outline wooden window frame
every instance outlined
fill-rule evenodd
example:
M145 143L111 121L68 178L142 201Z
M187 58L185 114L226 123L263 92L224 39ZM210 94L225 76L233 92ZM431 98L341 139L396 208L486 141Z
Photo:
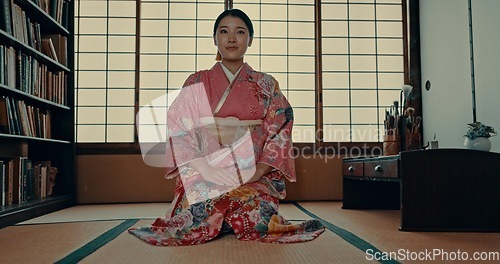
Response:
M315 155L318 154L326 155L330 154L351 155L381 155L380 151L382 147L382 142L323 142L322 125L323 127L322 106L322 57L321 28L321 0L315 0L315 72L315 96L316 100L315 123L315 128L319 135L320 140L317 137L314 143L294 143L295 154ZM422 111L421 92L421 85L419 15L419 0L402 0L404 60L404 82L413 86L413 96L412 107L415 108L416 115L421 115ZM108 154L141 154L137 131L134 131L134 142L128 143L76 143L76 150L78 155ZM135 93L136 101L134 107L136 114L139 109L139 104L138 100L140 91L139 87L140 73L139 69L140 63L140 37L136 37L136 43L135 64L136 68L135 75ZM140 26L141 16L141 0L136 1L136 35L141 36ZM232 8L233 4L233 0L224 0L225 9Z

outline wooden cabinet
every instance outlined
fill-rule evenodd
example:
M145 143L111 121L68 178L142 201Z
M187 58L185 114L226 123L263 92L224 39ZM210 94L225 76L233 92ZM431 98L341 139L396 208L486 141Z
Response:
M432 150L404 151L395 156L371 158L354 158L344 159L342 164L343 178L343 209L401 209L401 220L400 231L500 231L500 165L500 153L460 149L434 149Z
M75 158L74 135L74 78L73 1L69 0L2 0L0 11L0 169L2 192L0 215L0 227L10 225L34 217L67 207L75 203ZM52 189L44 185L53 182L51 176L55 175L55 184ZM9 190L14 190L12 201L8 201ZM14 174L13 181L9 183L9 170Z
M352 158L344 159L342 164L343 178L343 209L400 209L399 202L400 199L398 166L399 162L398 156L386 156L388 157L366 158Z
M500 153L460 149L437 149L433 150L400 152L401 176L401 230L408 231L500 231L500 165Z

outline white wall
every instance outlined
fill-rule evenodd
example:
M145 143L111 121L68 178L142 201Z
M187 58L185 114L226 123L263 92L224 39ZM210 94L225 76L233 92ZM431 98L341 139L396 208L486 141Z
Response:
M493 126L498 132L500 128L500 15L500 1L496 0L472 0L474 44L474 48L476 83L477 117L478 120ZM491 137L492 145L492 151L500 152L500 136Z
M464 135L467 130L467 123L472 122L472 104L468 20L468 5L467 0L420 0L420 17L422 68L422 86L428 79L431 83L431 89L427 92L423 86L422 94L424 137L424 142L428 142L436 134L441 148L463 148ZM477 120L500 129L500 103L500 54L499 50L500 36L500 0L472 0L474 44ZM500 152L500 136L491 138L493 152Z

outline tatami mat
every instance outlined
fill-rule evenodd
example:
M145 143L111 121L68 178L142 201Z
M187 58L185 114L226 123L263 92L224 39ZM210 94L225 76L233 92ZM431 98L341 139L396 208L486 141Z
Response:
M53 263L67 255L70 252L76 250L105 232L119 224L122 221L100 221L98 222L82 222L38 225L12 226L0 229L0 263Z
M414 256L419 253L421 257L428 258L428 253L426 257L422 254L430 251L437 254L435 260L445 260L460 255L472 258L475 252L482 253L484 257L488 252L497 257L500 255L500 233L443 232L407 232L399 231L400 217L398 210L347 210L341 209L341 203L313 203L301 203L299 204L320 218L348 230L377 248L382 252L388 253L402 250L404 258ZM500 259L495 261L489 261L483 260L479 262L469 261L461 262L464 263L499 263ZM422 263L422 261L405 260L400 262L407 263ZM447 261L436 261L440 263L454 263Z
M327 231L315 240L306 243L288 244L274 244L245 241L238 241L234 235L226 235L214 241L202 245L178 247L162 247L152 246L129 234L124 233L82 261L82 263L260 263L271 263L275 264L282 263L360 263L364 261L364 254L331 232ZM135 226L147 225L151 222L142 220Z
M75 259L85 263L257 263L367 263L366 248L377 250L381 253L396 253L401 252L414 255L436 250L456 256L456 252L466 252L470 258L474 252L489 252L500 254L500 233L403 232L399 231L399 210L342 210L342 202L304 202L280 205L280 213L286 218L293 221L301 221L314 217L322 221L329 228L315 240L306 243L288 244L272 244L256 242L238 241L234 235L229 234L203 245L183 247L159 247L150 245L125 231L131 226L150 225L156 217L163 216L171 204L165 203L94 205L84 205L72 207L24 222L18 225L0 229L0 249L1 263L52 263L61 259L65 263L76 263ZM399 258L400 263L424 262ZM436 263L454 263L441 259L436 256ZM479 263L498 263L498 261L482 261ZM471 261L463 261L460 263L474 263Z

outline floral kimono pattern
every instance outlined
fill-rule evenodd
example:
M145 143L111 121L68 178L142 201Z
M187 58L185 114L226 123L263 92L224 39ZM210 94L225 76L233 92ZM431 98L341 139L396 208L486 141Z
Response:
M296 181L294 163L290 154L292 146L291 133L293 122L293 110L280 90L278 82L271 76L254 70L245 62L236 79L230 84L221 66L218 62L212 69L195 73L187 79L181 92L169 109L167 116L170 151L167 155L167 178L176 178L175 196L171 208L166 217L159 218L150 226L129 229L129 232L152 245L175 246L202 244L224 233L233 232L238 239L276 243L290 243L310 241L324 232L325 227L317 220L311 220L296 224L291 223L278 214L279 200L286 197L285 178L292 182ZM197 159L204 159L213 166L236 165L239 174L258 163L263 163L272 167L271 171L255 182L247 183L240 181L241 185L231 188L224 188L209 181L204 181L200 173L185 164ZM221 148L221 137L205 131L210 129L200 121L212 118L229 118L246 121L261 121L244 132L245 136L234 141L238 144L229 144L232 155L223 156L213 165L212 154L226 151L228 146ZM227 97L220 108L221 98L225 97L225 92Z

